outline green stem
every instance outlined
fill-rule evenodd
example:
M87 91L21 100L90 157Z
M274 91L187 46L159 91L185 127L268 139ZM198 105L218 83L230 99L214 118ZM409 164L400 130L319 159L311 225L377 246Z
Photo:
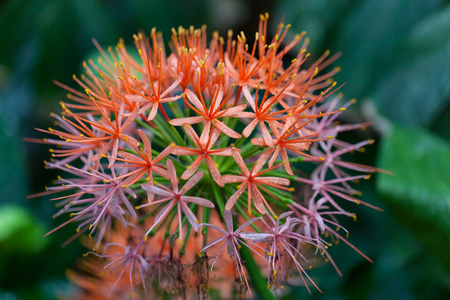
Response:
M244 264L250 276L252 286L255 290L260 299L267 300L275 300L275 298L271 291L267 289L267 279L263 277L261 273L260 268L254 259L252 255L250 250L246 247L241 247L240 254L244 262Z

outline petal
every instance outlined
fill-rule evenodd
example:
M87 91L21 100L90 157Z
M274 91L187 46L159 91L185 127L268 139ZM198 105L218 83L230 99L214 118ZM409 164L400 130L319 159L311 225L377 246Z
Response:
M220 114L220 117L239 117L239 118L243 117L247 117L251 114L254 114L252 113L247 113L245 116L242 111L246 109L246 105L244 104L242 105L240 105L233 107L226 108L223 113Z
M275 151L269 161L268 166L270 168L272 168L275 161L278 155L280 150L280 146L279 146L275 148ZM290 161L286 162L289 163L289 162Z
M244 229L253 223L258 220L259 220L263 219L260 217L256 217L246 222L239 227L235 232L237 234L238 234Z
M255 104L255 102L252 96L251 95L247 85L246 85L242 87L242 92L247 101L253 110L254 111L256 111Z
M192 127L193 126L187 125L189 124L184 124L183 127L185 131L189 137L198 149L200 149L201 148L200 143L200 139L195 131Z
M152 159L151 146L150 142L147 136L142 130L138 129L138 133L142 141L144 146L144 150L146 155L150 160Z
M224 213L224 218L227 230L229 233L233 232L233 221L232 214L230 210L225 210Z
M181 206L181 208L183 212L187 218L193 229L197 232L199 228L199 222L197 218L194 214L184 202L180 202Z
M214 122L214 126L217 128L226 135L232 138L237 139L241 137L241 135L230 128L222 122L215 119Z
M206 163L211 175L214 180L219 186L223 186L224 184L221 180L221 175L217 167L215 162L208 156L206 156Z
M147 119L147 121L150 121L154 119L158 111L159 103L154 103L152 106L151 112L150 113Z
M153 194L154 194L167 197L174 197L174 194L170 192L160 188L153 185L147 184L142 184L141 187L145 190Z
M245 137L247 137L251 134L258 123L259 122L258 119L254 119L246 126L242 133Z
M225 206L226 211L227 210L231 210L231 209L246 189L248 184L246 183L245 183L241 185L241 186L228 200Z
M205 113L204 106L202 103L195 94L191 90L187 89L186 89L184 93L185 93L187 97L194 106L201 112Z
M278 185L287 186L290 184L290 180L286 178L274 177L256 177L254 181L259 183L266 184Z
M198 183L203 176L203 172L198 172L189 179L185 184L180 191L180 194L183 194L190 190L190 189Z
M176 194L178 191L178 186L179 182L173 162L169 159L167 159L166 163L166 167L169 174L170 180L172 184L173 190Z
M267 213L266 212L264 201L264 197L263 196L256 186L257 185L253 185L251 191L253 202L255 206L259 213L263 214Z
M284 165L286 172L290 175L294 175L292 171L290 166L289 159L287 152L285 148L282 148L281 151L282 158L284 163ZM277 150L279 148L278 146Z
M259 122L259 123L263 136L263 138L267 146L271 147L273 146L273 141L272 137L269 132L263 121Z
M223 91L222 87L220 87L214 96L212 102L212 107L210 110L212 114L215 114L219 108L222 102L223 98Z
M200 143L203 147L204 146L206 145L210 135L211 125L211 121L206 121L204 125L204 127L200 137Z
M181 178L182 180L186 180L192 176L198 168L203 160L204 158L204 156L198 156L190 166L189 165L183 174L182 174Z
M247 180L247 177L242 176L230 175L223 175L221 179L221 180L223 184L228 183L234 183L243 182Z
M214 208L214 204L210 201L206 199L200 197L186 196L182 196L181 199L186 202L195 203L195 204L211 208Z
M240 168L246 177L248 177L250 174L246 165L240 154L240 150L236 148L233 148L232 151L232 155L239 168Z
M263 152L258 159L254 166L252 167L251 174L254 175L258 174L274 150L274 148L269 148Z
M164 220L164 219L173 207L176 201L172 200L159 212L155 218L154 224L152 226L146 233L147 236L152 230L155 227Z
M194 116L196 117L179 118L170 120L169 123L174 126L182 126L185 124L194 124L199 123L205 121L205 118L202 116Z

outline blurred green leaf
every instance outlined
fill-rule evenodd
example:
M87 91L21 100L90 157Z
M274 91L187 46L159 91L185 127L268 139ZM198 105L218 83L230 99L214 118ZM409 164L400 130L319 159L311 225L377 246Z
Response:
M388 70L388 74L381 79L374 92L374 99L378 104L380 112L392 119L410 125L417 124L430 126L436 123L441 115L441 111L450 103L450 5L447 5L446 9L435 13L420 22L413 28L392 59L392 68Z
M378 191L387 199L398 219L412 231L420 240L425 247L439 260L441 265L450 273L450 257L448 253L448 243L450 236L450 145L444 141L423 130L394 127L390 134L385 137L379 156L379 167L392 171L396 174L392 176L382 174L378 177L377 186Z
M0 247L2 255L9 253L37 253L44 249L47 244L48 240L44 239L45 230L29 212L23 208L16 206L8 205L0 206Z

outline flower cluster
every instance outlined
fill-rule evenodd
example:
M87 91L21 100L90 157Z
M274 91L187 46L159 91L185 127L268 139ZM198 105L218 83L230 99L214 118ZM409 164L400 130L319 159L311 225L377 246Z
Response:
M306 272L311 255L323 257L339 270L326 249L341 240L369 259L339 234L339 230L347 232L338 222L337 216L357 217L341 207L344 201L373 206L356 198L360 193L351 186L352 181L369 178L375 168L344 161L341 156L373 142L369 140L352 145L338 139L340 132L361 128L367 124L336 125L336 118L351 102L339 106L342 96L332 78L340 68L329 69L329 65L339 57L326 52L314 62L308 61L307 40L304 32L289 39L289 25L280 24L271 40L268 35L268 14L260 15L259 30L250 43L243 31L235 37L230 30L226 40L214 32L208 45L205 27L172 30L171 53L166 53L162 36L154 28L148 38L142 32L134 36L135 50L120 40L116 47L105 50L94 41L100 53L97 62L89 60L83 64L85 74L72 76L83 91L55 82L68 92L66 102L61 102L61 115L52 114L59 128L38 129L52 137L36 141L54 146L47 168L58 169L66 174L37 196L50 195L60 209L55 216L68 213L70 218L48 234L72 223L77 224L76 232L67 242L87 234L93 251L87 253L83 266L96 277L95 281L75 273L70 276L85 292L84 299L107 297L117 299L130 294L134 297L168 294L183 297L191 295L190 286L194 286L199 296L206 297L210 288L227 284L233 287L226 289L246 298L256 284L247 265L253 260L267 279L267 289L284 289L285 282L296 275L307 288L312 285L319 289ZM316 165L309 176L304 162Z

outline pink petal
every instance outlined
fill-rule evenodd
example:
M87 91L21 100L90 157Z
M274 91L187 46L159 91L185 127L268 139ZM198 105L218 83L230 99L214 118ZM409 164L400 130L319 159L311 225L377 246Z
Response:
M206 121L204 125L204 127L200 137L200 144L204 146L205 146L209 138L211 127L211 121Z
M199 140L200 140L197 134L194 129L190 125L184 124L183 127L185 131L189 137L198 149L202 148L201 147Z
M170 178L169 178L172 184L173 190L176 194L178 191L178 185L179 181L177 176L176 174L176 170L172 161L168 159L167 158L166 164L167 170L169 174Z
M269 168L273 167L273 165L278 155L280 150L280 146L279 146L275 148L275 151L269 161L268 166Z
M185 124L194 124L199 123L205 121L205 118L202 116L194 116L196 117L179 118L170 120L169 123L174 126L182 126Z
M282 148L281 151L282 158L284 163L284 165L286 172L290 175L294 175L292 171L290 166L289 159L287 152L285 148Z
M200 112L205 113L204 107L203 105L196 95L191 90L187 89L186 88L185 93L187 97L190 101Z
M144 147L144 151L146 155L150 160L152 159L151 146L150 142L147 136L144 132L139 129L138 128L138 133L143 143Z
M174 147L174 145L172 144L167 147L157 156L153 159L152 164L154 165L163 159L170 154L171 154Z
M232 214L230 210L225 210L224 213L224 218L227 230L229 233L233 232L233 221Z
M182 196L181 199L186 202L195 203L195 204L211 208L214 208L214 204L210 201L206 199L198 197L186 196Z
M215 162L208 156L206 156L206 163L211 175L214 180L219 186L223 186L224 185L221 180L221 175L217 167Z
M214 96L213 103L213 105L211 109L210 108L211 113L216 113L222 102L223 98L223 90L221 86Z
M226 135L232 138L237 139L241 137L241 135L230 128L222 122L217 120L214 121L214 126L217 128Z
M187 179L193 175L200 165L204 158L204 156L198 156L194 161L189 167L187 167L186 171L182 174L181 178L182 180L186 180Z
M230 175L223 175L221 179L222 183L234 183L243 182L247 180L247 177L242 176Z
M253 110L254 111L256 112L255 102L252 96L251 95L247 85L246 85L242 87L242 92L247 101Z
M147 184L142 184L141 187L145 190L153 194L154 194L167 197L174 197L174 194L170 192L160 188L153 185Z
M171 154L178 155L191 156L195 156L199 155L199 152L194 149L187 149L181 148L177 146L176 146L172 148Z
M173 207L175 203L175 200L171 200L157 215L155 218L155 221L151 228L147 231L145 235L148 235L152 230L155 227L164 220L164 219Z
M183 194L190 190L190 189L198 183L203 176L203 172L198 172L189 179L185 184L180 191L180 194Z
M268 148L262 153L253 167L252 166L251 174L254 175L258 174L274 150L274 148Z
M180 202L182 211L183 211L189 222L194 230L195 231L197 232L199 228L199 222L197 218L189 208L184 202ZM181 231L180 233L180 239L181 237Z
M251 134L258 123L259 121L258 119L254 119L246 126L242 133L245 137L247 137Z
M154 103L152 106L151 112L150 113L147 119L147 121L150 121L154 119L158 111L159 103Z
M253 185L252 188L251 195L252 193L253 202L259 213L263 214L267 213L266 212L264 201L264 197L256 186L257 185Z
M240 168L246 177L248 177L250 174L246 165L240 154L240 150L235 148L233 148L232 151L232 155L239 168Z
M263 136L263 138L267 146L271 147L273 146L273 140L271 135L270 134L263 121L259 122L259 123Z
M228 200L225 206L226 211L227 210L231 210L231 209L246 189L248 185L246 181L245 183L241 185L241 186Z
M118 151L118 156L128 160L143 162L145 161L142 158L128 152L124 151Z
M264 184L273 184L278 185L287 186L290 184L290 180L286 178L274 177L258 177L253 180L256 182Z
M241 112L246 109L246 105L244 103L243 105L239 105L234 107L227 108L225 111L225 113L223 113L219 116L224 117L237 117L242 118L247 117L253 115L253 113L249 113L245 114L245 112Z
M251 143L254 145L261 146L267 146L264 141L264 139L260 137L256 137L256 138L251 139Z
M137 104L122 126L120 126L120 130L123 132L137 117L139 113L139 106L138 108Z

